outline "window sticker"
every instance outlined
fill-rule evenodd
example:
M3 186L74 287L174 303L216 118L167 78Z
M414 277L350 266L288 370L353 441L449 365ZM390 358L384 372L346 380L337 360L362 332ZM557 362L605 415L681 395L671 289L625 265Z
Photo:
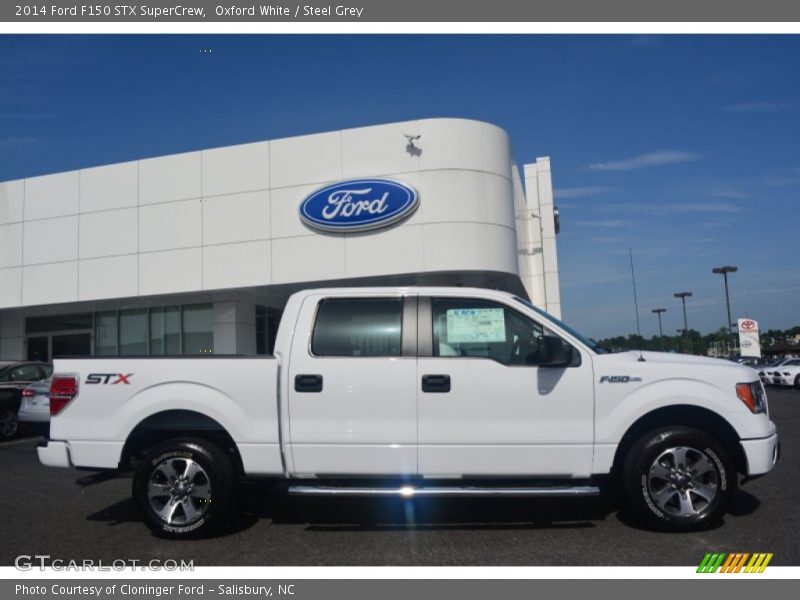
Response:
M493 343L506 341L504 314L503 308L460 308L447 310L446 316L447 322L447 343Z

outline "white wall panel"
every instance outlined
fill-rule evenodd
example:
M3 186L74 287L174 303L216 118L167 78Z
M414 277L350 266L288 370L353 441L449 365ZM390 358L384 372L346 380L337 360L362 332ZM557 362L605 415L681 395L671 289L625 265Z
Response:
M422 226L402 226L379 232L369 232L347 235L345 241L347 277L360 277L387 274L409 273L424 270Z
M463 223L441 223L423 225L423 239L425 271L444 271L460 269L467 270L476 270L491 268L490 252L488 246L488 237L487 226L483 224Z
M232 242L240 242L269 238L269 192L265 191L253 192L203 198L203 245L211 245Z
M428 170L435 169L471 169L480 171L484 169L483 152L483 123L459 119L431 119L420 122L420 131L422 138L418 141L422 151L420 156L421 168Z
M16 181L0 182L0 224L19 222L23 220L24 188L25 184L24 180L14 180Z
M137 206L138 202L138 163L134 161L81 170L80 175L80 212L88 212Z
M341 131L342 145L342 175L344 179L415 171L421 168L421 156L415 156L406 150L407 141L403 134L414 135L418 133L418 122L399 123L345 130Z
M138 294L138 257L134 255L119 256L86 260L79 261L79 300L87 300L133 297Z
M201 290L202 284L202 250L197 248L139 254L139 295L149 295Z
M139 246L140 252L145 252L199 246L201 242L201 203L198 199L139 207Z
M516 230L507 227L495 225L487 225L488 244L489 256L489 267L493 270L505 272L517 272L518 258L517 241Z
M77 214L79 210L79 171L72 171L27 179L25 183L25 219L30 220Z
M202 191L204 196L211 196L264 189L269 187L268 171L269 151L269 141L250 144L241 145L202 151Z
M487 214L484 181L484 174L479 171L457 170L439 170L420 173L420 212L425 223L446 222L486 222Z
M226 244L218 246L207 246L203 248L203 288L209 290L264 285L271 283L271 266L270 241L245 242L247 243Z
M510 180L513 160L510 141L509 137L506 131L495 125L487 123L481 123L483 152L483 169L488 172L497 174Z
M191 152L139 161L139 203L143 205L201 197L201 152Z
M48 263L73 260L78 258L78 225L79 221L77 216L70 216L27 222L25 224L23 247L23 259L25 265Z
M346 275L345 260L345 240L342 236L315 234L315 235L294 238L276 239L272 241L272 265L273 283L283 283L322 280L342 278Z
M511 181L501 176L489 173L485 173L483 178L484 188L483 197L486 210L486 219L487 223L495 224L515 228L515 206L513 192L513 186Z
M342 162L341 131L275 140L270 142L270 188L276 188L318 183L342 179Z
M0 225L0 268L5 268L15 266L20 266L22 262L23 223L16 223L7 225Z
M23 291L22 298L24 306L70 302L78 300L78 261L67 262L23 267Z
M21 305L21 294L22 268L18 267L14 268L6 268L0 269L0 308L15 307Z
M315 231L301 222L299 218L299 207L303 199L320 187L324 186L327 182L318 184L277 189L270 190L270 226L272 239L278 238L312 235Z
M116 210L80 215L79 235L79 255L80 259L136 253L138 249L138 208Z

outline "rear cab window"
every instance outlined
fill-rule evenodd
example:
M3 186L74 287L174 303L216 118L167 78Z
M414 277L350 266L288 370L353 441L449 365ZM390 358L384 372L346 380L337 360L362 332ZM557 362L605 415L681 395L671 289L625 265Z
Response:
M323 357L394 357L401 356L402 344L403 298L338 298L324 299L319 303L312 333L311 352L314 356Z

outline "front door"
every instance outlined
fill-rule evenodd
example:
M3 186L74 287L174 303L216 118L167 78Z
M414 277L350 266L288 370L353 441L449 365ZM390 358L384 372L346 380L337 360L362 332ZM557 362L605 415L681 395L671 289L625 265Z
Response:
M418 361L419 427L419 473L427 477L514 476L534 475L575 477L589 475L591 470L593 435L593 387L591 363L588 355L581 356L583 365L558 368L539 366L536 359L542 334L552 334L544 326L514 307L497 302L466 298L419 298L420 347L429 346Z
M295 331L289 366L289 439L294 473L298 475L366 475L411 476L417 473L416 318L416 298L363 296L343 297L331 298L313 296L305 299Z

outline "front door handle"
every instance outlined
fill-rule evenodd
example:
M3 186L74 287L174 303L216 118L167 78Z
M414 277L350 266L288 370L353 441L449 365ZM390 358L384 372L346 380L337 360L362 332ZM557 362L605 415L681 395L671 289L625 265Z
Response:
M430 374L422 376L422 391L430 393L447 393L451 391L451 380L449 375L445 374Z
M317 393L322 391L323 385L323 379L322 375L316 374L299 374L295 376L295 392L312 393Z

